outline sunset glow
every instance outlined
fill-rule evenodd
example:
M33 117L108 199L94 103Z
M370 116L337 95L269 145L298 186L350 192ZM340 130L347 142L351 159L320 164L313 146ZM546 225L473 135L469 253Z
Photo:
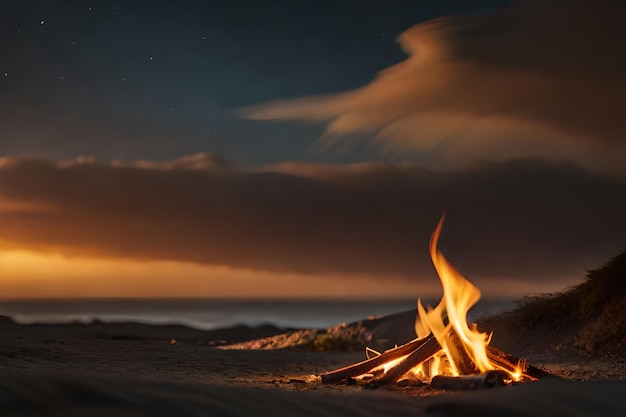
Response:
M381 277L326 275L283 274L181 262L165 261L138 261L103 258L82 258L18 250L0 251L0 299L30 298L117 297L162 297L273 298L343 298L350 299L373 298L393 298L402 299L418 293L426 297L439 297L440 290L437 285L430 283L426 285L417 282L431 280L431 277L416 277L415 281L387 278L381 286ZM486 295L493 297L513 297L538 290L551 291L562 287L563 283L557 280L540 287L534 285L498 279L482 281L488 285Z
M414 283L390 280L383 290L376 280L365 277L356 277L351 280L342 279L338 276L308 276L296 274L275 274L222 267L215 267L179 262L138 261L103 259L70 258L57 254L45 254L23 251L0 251L0 299L14 298L123 297L164 297L292 298L333 298L402 298L414 288ZM437 287L429 289L434 293Z

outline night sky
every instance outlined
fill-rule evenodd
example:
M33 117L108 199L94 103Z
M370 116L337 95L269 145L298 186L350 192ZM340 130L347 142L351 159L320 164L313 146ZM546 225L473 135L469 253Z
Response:
M489 296L511 296L555 290L580 281L587 267L596 267L626 247L626 127L623 121L626 95L626 5L614 0L439 1L277 1L250 0L208 1L0 1L0 297L137 296L383 297L433 294L440 290L428 258L428 239L443 211L448 213L440 244L447 257Z
M104 160L166 159L199 152L222 153L238 164L255 165L294 159L320 160L331 159L308 151L322 131L322 127L296 124L262 124L245 121L233 114L238 108L271 100L346 90L368 83L379 71L405 58L394 39L413 24L443 15L493 9L505 1L292 1L217 0L207 1L58 1L1 1L0 11L1 97L3 120L1 131L0 155L9 156L25 155L64 158L85 154ZM359 156L344 155L343 159L358 160Z

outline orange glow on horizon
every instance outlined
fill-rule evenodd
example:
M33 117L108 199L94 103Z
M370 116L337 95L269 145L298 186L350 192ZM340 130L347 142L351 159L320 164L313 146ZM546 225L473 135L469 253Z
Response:
M173 297L292 298L402 298L414 290L414 283L397 280L386 280L381 286L381 280L364 277L348 277L335 275L313 276L298 274L278 274L260 271L236 269L225 266L213 266L171 261L140 261L117 259L67 257L59 254L42 253L19 250L0 251L0 299L24 298L125 297Z
M10 249L0 241L0 299L43 298L92 298L105 297L160 298L195 297L224 298L343 298L348 299L409 298L418 292L425 297L440 297L440 287L427 276L417 288L414 281L391 277L357 276L338 273L323 275L312 275L293 273L285 274L174 261L138 260L67 256L57 253ZM545 287L538 288L536 284L497 279L485 279L480 282L490 296L501 297L516 297L529 293L557 291L572 283L555 280Z

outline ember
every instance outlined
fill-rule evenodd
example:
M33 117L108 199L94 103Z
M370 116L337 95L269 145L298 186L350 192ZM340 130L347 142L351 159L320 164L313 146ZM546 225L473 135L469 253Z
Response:
M437 306L425 308L418 299L418 316L415 323L416 339L403 345L380 353L367 349L377 355L362 362L322 374L321 379L323 383L349 382L363 384L369 387L376 387L408 381L427 383L438 389L471 389L501 385L524 381L535 381L550 374L530 365L523 359L517 358L489 345L491 335L479 332L475 324L467 325L467 314L480 298L480 291L454 268L437 248L445 214L433 234L430 243L430 256L443 286L443 297Z

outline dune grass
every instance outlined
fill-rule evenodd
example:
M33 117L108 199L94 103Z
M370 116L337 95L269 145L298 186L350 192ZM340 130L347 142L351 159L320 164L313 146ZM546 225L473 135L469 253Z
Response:
M626 251L623 251L600 268L588 271L584 282L559 293L531 296L523 299L511 315L521 327L529 329L540 327L551 329L556 332L566 329L576 329L573 339L564 342L571 343L571 346L583 352L596 355L613 355L626 356Z

